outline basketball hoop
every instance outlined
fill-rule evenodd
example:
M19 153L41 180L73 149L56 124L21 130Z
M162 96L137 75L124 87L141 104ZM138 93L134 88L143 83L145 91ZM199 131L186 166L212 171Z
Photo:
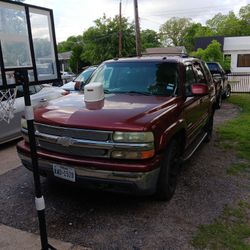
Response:
M17 90L17 88L16 87L12 88L3 90L0 90L0 121L4 120L6 122L9 124L11 119L14 117L14 113L15 107L14 107Z

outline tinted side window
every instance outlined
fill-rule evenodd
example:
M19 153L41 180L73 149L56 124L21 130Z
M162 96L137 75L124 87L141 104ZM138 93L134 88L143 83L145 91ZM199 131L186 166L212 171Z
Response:
M38 92L43 88L42 85L34 85L36 93Z
M211 82L213 81L211 74L208 67L206 63L203 63L204 70L208 81Z
M185 86L186 94L187 96L191 96L192 94L192 85L196 83L196 79L194 73L192 65L186 65L186 73Z
M192 65L194 66L194 71L197 79L197 83L207 83L206 80L206 79L201 66L198 62L196 62Z
M23 86L19 85L18 87L17 85L17 91L16 98L23 97L24 95L23 90ZM30 95L32 95L36 93L35 86L31 86L29 87Z
M36 93L35 86L30 86L29 89L30 95L32 95Z

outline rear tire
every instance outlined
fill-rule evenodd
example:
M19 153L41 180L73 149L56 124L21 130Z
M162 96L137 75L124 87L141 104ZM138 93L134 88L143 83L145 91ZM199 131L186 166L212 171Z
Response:
M181 152L179 140L175 139L173 139L169 144L166 149L164 158L161 164L160 172L158 180L156 193L155 195L157 199L163 201L167 201L171 199L174 194L177 184L177 177L179 172L180 164L180 158Z

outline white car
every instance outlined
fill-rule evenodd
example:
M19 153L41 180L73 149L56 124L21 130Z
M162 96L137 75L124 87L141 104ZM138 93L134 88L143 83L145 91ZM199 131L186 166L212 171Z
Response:
M18 86L17 89L17 94L14 106L14 117L11 119L9 125L8 123L4 121L0 121L0 132L1 130L0 139L0 144L19 138L21 135L20 129L21 127L20 123L21 121L21 117L23 113L25 105L24 104L23 91L22 86ZM61 97L64 95L68 94L68 92L63 90L59 87L53 87L47 84L42 84L44 85L29 86L30 92L31 101L33 106L34 107L38 105L46 103L47 101Z
M67 91L73 92L75 91L79 91L82 86L82 84L86 83L86 82L90 77L97 67L95 66L91 66L81 72L74 80L67 83L62 86L61 88Z
M75 76L75 74L71 72L68 72L64 71L62 72L61 73L61 78L64 84L65 83L66 83L73 80Z

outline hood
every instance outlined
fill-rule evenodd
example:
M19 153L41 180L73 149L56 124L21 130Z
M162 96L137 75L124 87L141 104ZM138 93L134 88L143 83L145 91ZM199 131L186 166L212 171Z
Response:
M105 95L105 98L103 102L91 103L86 103L84 100L84 95L76 93L77 94L71 94L49 102L47 106L37 108L35 112L35 122L44 123L51 125L79 128L91 129L114 130L112 129L120 130L141 131L145 130L145 124L149 124L158 116L163 112L165 113L166 110L171 109L175 106L173 97L167 97L147 96L132 94L111 94Z

